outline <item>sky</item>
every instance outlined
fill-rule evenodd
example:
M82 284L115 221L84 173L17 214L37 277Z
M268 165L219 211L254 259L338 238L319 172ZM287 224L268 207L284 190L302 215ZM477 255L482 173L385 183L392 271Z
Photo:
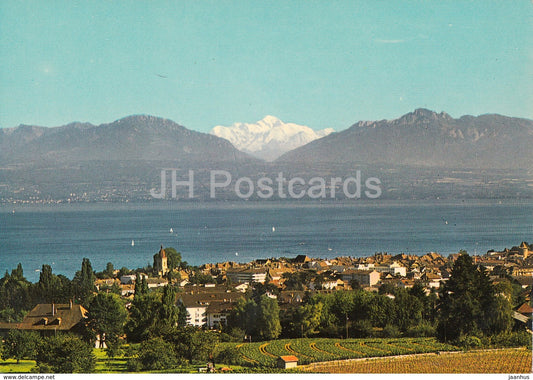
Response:
M14 127L20 124L58 126L73 122L108 123L131 114L148 114L171 119L188 128L206 132L216 125L230 125L235 122L254 122L268 115L316 129L331 127L340 131L360 120L393 119L421 107L455 116L493 113L533 119L533 4L532 0L500 1L380 1L290 0L278 1L199 0L153 1L74 1L70 0L22 1L1 0L0 6L0 127Z

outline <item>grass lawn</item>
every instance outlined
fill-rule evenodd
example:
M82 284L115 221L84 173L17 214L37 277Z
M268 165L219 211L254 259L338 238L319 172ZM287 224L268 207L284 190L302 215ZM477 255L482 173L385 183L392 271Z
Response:
M36 363L34 360L21 360L19 364L17 364L16 360L12 359L6 360L0 360L0 373L29 373Z
M94 349L94 353L96 357L95 373L127 373L127 366L126 366L128 358L121 357L110 359L106 356L105 350L101 349Z

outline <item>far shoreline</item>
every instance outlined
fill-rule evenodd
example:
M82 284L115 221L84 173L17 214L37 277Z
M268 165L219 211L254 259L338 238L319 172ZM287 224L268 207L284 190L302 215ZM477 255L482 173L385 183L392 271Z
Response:
M166 210L170 211L181 210L210 209L243 209L290 208L314 208L351 207L355 208L362 207L397 207L458 206L462 205L475 206L522 205L533 205L533 199L521 198L523 199L498 198L496 199L436 199L382 200L378 199L374 200L361 199L357 200L274 200L270 201L260 200L200 201L182 200L143 202L68 202L39 204L31 203L20 203L14 204L8 203L0 204L0 214L18 212L68 212L91 211Z

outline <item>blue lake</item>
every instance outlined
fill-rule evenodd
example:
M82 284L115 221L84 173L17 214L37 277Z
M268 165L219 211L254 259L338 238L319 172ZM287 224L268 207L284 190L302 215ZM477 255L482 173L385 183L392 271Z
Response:
M15 213L5 205L0 210L0 269L3 273L22 263L25 275L31 281L37 281L41 264L50 264L56 274L63 274L71 278L81 266L82 257L88 257L97 271L104 269L107 262L112 262L117 269L121 267L136 268L150 264L160 245L175 247L189 264L230 261L247 262L257 258L278 257L294 257L299 254L325 258L340 256L368 256L376 252L403 253L420 255L433 251L446 255L465 249L472 254L483 254L490 249L499 250L533 240L533 201L495 201L444 202L360 202L328 203L268 202L202 203L110 204L15 207Z

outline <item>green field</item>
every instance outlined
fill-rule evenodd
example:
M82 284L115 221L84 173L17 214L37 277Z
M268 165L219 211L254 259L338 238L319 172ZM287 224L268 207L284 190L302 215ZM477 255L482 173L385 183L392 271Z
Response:
M293 355L299 358L299 366L311 363L346 359L393 356L435 352L440 351L457 351L457 347L439 342L433 338L397 338L383 339L377 338L355 339L305 338L303 339L284 339L265 342L243 343L221 343L217 350L233 349L238 352L239 363L224 364L216 363L218 368L225 366L238 370L244 370L240 365L261 369L266 372L275 368L278 356L287 355ZM97 361L95 371L99 373L127 373L127 358L123 357L108 359L103 350L94 349ZM0 373L7 373L13 372L24 373L30 372L36 362L29 360L24 360L18 365L15 360L0 361ZM186 368L178 368L165 372L198 372L198 366L191 366Z
M414 338L380 339L376 338L370 339L350 339L346 340L326 338L306 338L302 339L286 339L264 342L236 344L237 343L221 343L220 349L232 347L239 351L240 357L245 365L267 367L275 367L278 356L291 355L298 357L300 365L318 362L347 359L415 354L442 351L456 351L457 347L439 342L433 338Z

